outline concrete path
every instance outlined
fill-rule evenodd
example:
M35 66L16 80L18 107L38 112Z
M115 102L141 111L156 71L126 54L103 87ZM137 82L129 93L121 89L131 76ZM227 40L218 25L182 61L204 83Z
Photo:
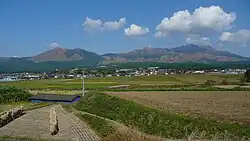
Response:
M16 119L0 129L0 135L2 136L7 135L5 136L24 137L28 137L36 139L54 140L71 141L96 141L100 140L96 134L88 127L86 123L83 122L76 117L72 114L71 113L67 113L60 105L53 105L56 109L59 125L59 130L58 134L54 136L50 135L49 130L49 111L52 106L46 107L41 108L29 111L24 115L20 118Z

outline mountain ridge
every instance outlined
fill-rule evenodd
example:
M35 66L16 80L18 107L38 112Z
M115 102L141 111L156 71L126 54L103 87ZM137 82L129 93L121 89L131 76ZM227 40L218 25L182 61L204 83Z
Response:
M35 62L39 62L56 61L71 61L88 60L92 58L101 59L100 55L97 54L92 52L87 51L83 49L78 48L72 49L63 48L57 47L58 48L51 49L42 53L39 54L31 57L31 60Z
M191 44L186 44L188 45L183 45L178 47L172 48L151 48L147 47L145 48L132 51L126 53L110 54L104 54L103 56L106 60L105 59L105 63L110 63L107 61L113 62L117 61L118 62L141 62L145 61L166 62L171 63L182 62L191 61L195 62L199 62L220 61L234 61L247 60L250 58L245 57L225 51L219 51L215 49L210 46L199 46Z
M155 48L147 46L143 48L122 53L108 53L101 55L79 48L72 49L62 48L57 47L46 51L31 57L0 57L0 67L9 70L15 70L15 68L23 68L20 70L24 70L27 68L32 68L36 67L38 69L46 68L47 66L52 69L58 68L62 68L85 67L91 67L99 65L104 65L122 63L150 62L169 63L177 63L188 62L203 63L226 62L232 62L249 61L250 58L231 53L227 51L219 51L215 49L210 46L201 46L190 44L186 44L188 45L184 45L172 48Z

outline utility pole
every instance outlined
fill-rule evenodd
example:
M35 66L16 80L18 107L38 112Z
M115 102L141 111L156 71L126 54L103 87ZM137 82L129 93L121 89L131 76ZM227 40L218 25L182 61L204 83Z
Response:
M82 82L82 97L84 97L84 73L83 71Z
M82 84L83 82L82 91L82 96L84 96L84 79L83 77L83 81Z

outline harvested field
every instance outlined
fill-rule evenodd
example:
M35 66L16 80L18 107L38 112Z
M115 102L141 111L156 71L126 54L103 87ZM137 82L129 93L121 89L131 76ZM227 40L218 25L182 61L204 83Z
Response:
M65 140L70 141L68 140L87 141L95 141L99 140L99 139L91 129L83 122L82 122L72 114L66 112L62 107L58 105L59 106L55 106L57 113L59 125L59 131L57 135L53 136L50 135L49 128L49 111L51 107L51 106L41 108L29 111L23 116L11 122L5 126L1 128L0 129L0 135L3 136L24 137L28 137L36 139L55 140Z
M178 113L195 117L202 117L214 119L222 121L243 123L250 124L250 92L239 92L227 91L213 92L205 91L207 92L201 91L203 92L195 91L169 91L167 92L109 92L108 94L114 95L119 97L137 102L145 105L154 107L164 111Z

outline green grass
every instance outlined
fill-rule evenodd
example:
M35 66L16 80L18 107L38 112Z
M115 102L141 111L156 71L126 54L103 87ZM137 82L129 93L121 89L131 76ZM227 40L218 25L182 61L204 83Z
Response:
M203 75L205 74L202 74L198 75L176 75L175 78L179 80L181 80L185 82L188 82L192 84L203 84L208 80L213 80L217 82L218 83L219 83L223 80L225 80L229 82L233 82L235 83L240 82L241 75L233 75L229 74L225 75L213 75L207 74Z
M63 109L70 113L73 113L75 110L72 105L66 104L62 104Z
M88 124L99 136L103 138L108 136L114 133L115 132L115 128L107 121L103 118L95 116L89 114L85 114L77 111L72 105L64 104L62 104L62 106L66 111L71 113L74 112L78 112L75 115L80 119Z
M85 89L90 89L88 90L97 89L104 89L109 87L110 86L118 85L122 85L126 84L131 86L132 87L144 87L151 88L154 86L168 87L174 85L192 85L203 84L208 80L214 80L218 83L219 83L224 80L231 83L239 83L239 81L241 77L241 75L212 75L206 74L204 75L171 75L143 76L139 76L127 77L123 76L119 77L115 77L93 78L86 78L85 81ZM47 80L38 80L28 81L6 82L0 82L0 86L14 86L19 88L34 89L81 89L82 87L82 80L80 79L49 79Z
M180 115L172 114L164 112L154 109L143 106L133 102L109 95L96 93L97 94L89 93L75 105L75 108L79 110L84 111L107 118L114 120L133 127L143 132L154 135L159 135L167 138L182 139L187 139L190 135L195 133L207 139L211 139L217 136L220 138L225 138L238 139L244 137L250 137L250 127L242 125L237 124L233 124L221 123L214 121L198 119L194 119Z
M99 136L103 138L104 137L108 136L115 132L115 128L110 125L105 119L97 117L87 114L81 114L80 113L76 114L77 117L82 120L86 122L92 129L96 131Z

